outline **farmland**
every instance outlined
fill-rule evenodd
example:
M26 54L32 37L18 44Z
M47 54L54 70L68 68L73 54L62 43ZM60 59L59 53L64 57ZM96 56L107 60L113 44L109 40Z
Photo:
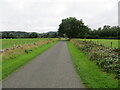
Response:
M18 41L21 40L21 41L21 42L16 44L16 46L13 46L13 44L14 42L15 44L14 39L12 40L5 40L6 43L4 43L2 44L5 45L7 43L6 47L10 47L12 48L5 49L5 51L1 54L2 58L2 66L3 64L2 69L3 73L2 74L3 78L7 77L10 74L16 70L20 67L24 65L24 64L28 62L34 58L39 55L46 50L52 46L57 43L57 39L35 39L37 40L33 39L34 40L30 39L28 41L26 40L21 39L15 39L16 42L20 42ZM22 40L24 41L22 43ZM8 44L7 41L8 41L9 41Z
M51 38L43 38L45 39L41 38L39 38L35 39L37 38L33 38L31 39L1 39L2 43L2 49L14 47L15 46L27 44L36 43L43 40L48 40ZM93 41L95 43L100 45L101 43L103 46L110 47L111 47L111 41L112 43L112 48L120 48L118 46L119 40L107 39L80 39L78 40L87 41Z
M25 44L36 43L42 40L48 40L50 38L45 38L43 39L39 38L35 39L37 38L34 38L30 39L1 39L2 43L3 44L0 43L2 46L1 50L2 49L9 48L16 46Z
M118 44L119 46L119 40L107 39L80 39L78 40L87 41L92 41L97 44L100 45L106 46L106 47L119 48ZM111 44L112 42L112 46Z
M116 12L120 12L118 0L103 0L99 1L95 0L56 0L43 0L45 1L39 0L1 0L4 5L0 5L2 12L2 19L0 23L0 80L2 83L2 88L63 88L79 88L88 89L94 88L92 89L101 88L115 88L120 89L120 48L119 44L120 34L120 24L117 22L119 21L117 16L120 16ZM0 83L0 89L1 87L1 82Z
M119 68L118 55L116 51L118 47L118 40L96 39L73 39L67 42L71 57L72 57L73 63L78 74L82 80L86 87L91 88L117 88L119 76ZM0 48L6 50L1 54L2 58L2 71L3 71L2 75L2 79L6 78L7 77L21 67L26 64L30 61L34 59L34 58L42 53L54 45L58 42L58 39L46 38L45 39L41 38L33 39L35 38L31 39L3 39L2 42L3 42L2 45L4 47ZM112 41L112 48L109 48L111 43ZM66 39L61 39L64 40Z
M45 39L41 38L36 38L38 39L34 38L32 39L1 39L2 43L2 49L13 47L19 45L27 44L34 43L38 42L42 40L47 40L51 38L43 38ZM87 41L93 41L95 43L100 45L101 44L107 47L111 47L111 41L112 43L112 48L118 48L119 40L107 39L80 39L78 40Z

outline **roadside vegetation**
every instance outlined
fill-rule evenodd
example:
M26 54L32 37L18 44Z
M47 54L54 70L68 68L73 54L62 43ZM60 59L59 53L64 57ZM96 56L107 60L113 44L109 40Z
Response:
M68 17L70 18L62 19L62 20L59 26L58 33L59 36L67 38L71 41L69 42L68 43L68 44L73 61L75 65L76 69L82 80L89 88L117 88L118 86L118 82L120 78L120 67L119 62L120 64L119 58L120 50L118 46L118 42L120 30L120 27L118 26L113 26L105 25L102 27L100 27L97 29L92 30L90 27L85 24L84 23L82 19L80 20L79 20L74 17ZM107 39L109 40L106 40Z
M75 40L71 40L72 43L83 52L87 55L90 60L94 61L95 64L99 66L99 67L103 69L103 71L110 73L114 73L116 75L115 78L120 79L120 71L119 56L120 51L119 49L115 49L104 47L100 45L98 45L90 41L85 41Z
M2 79L3 79L9 75L13 72L15 71L22 66L34 58L39 55L46 50L57 43L58 41L58 39L48 39L50 40L46 39L48 40L41 41L34 43L21 45L7 49L3 52L1 54L0 52L0 56L2 56Z
M107 73L102 71L96 64L89 59L89 57L87 57L85 53L82 52L84 51L82 51L73 44L75 42L71 41L73 42L66 42L68 43L68 47L72 58L73 59L73 63L76 69L76 70L80 77L83 82L83 85L84 83L87 87L88 88L118 88L118 80L114 78L114 75L108 74ZM89 55L91 53L90 51ZM86 48L85 50L87 50Z

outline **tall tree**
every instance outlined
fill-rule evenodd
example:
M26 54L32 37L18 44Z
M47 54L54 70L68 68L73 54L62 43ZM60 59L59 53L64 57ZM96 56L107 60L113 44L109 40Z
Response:
M74 17L70 17L70 18L63 19L61 24L59 25L58 34L60 36L68 35L66 36L69 38L73 38L82 37L86 37L86 36L89 31L89 30L88 26L85 26L82 20L78 20Z

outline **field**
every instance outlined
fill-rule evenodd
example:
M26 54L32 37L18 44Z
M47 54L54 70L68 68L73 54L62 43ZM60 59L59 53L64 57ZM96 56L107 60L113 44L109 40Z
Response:
M76 70L82 81L85 86L89 88L117 88L118 86L118 79L120 78L119 73L119 66L118 55L119 51L118 46L118 40L102 39L72 39L69 41L67 41L68 46L69 50L71 56L73 61L72 61L74 65ZM56 44L59 40L58 39L46 38L38 38L36 39L3 39L2 42L2 47L1 49L5 50L1 53L0 54L0 58L2 55L2 78L0 78L1 79L3 79L7 77L21 67L45 51L49 48ZM66 39L61 39L64 40ZM112 41L112 46L111 44Z
M0 43L2 45L2 49L13 47L19 45L27 44L34 43L38 42L42 40L46 40L50 38L40 39L42 38L34 39L36 38L32 39L4 39L0 40L2 41L2 44ZM101 44L107 47L111 47L111 41L112 43L112 48L118 48L119 40L105 39L78 39L80 40L87 41L91 41L95 42L95 43L100 45ZM0 49L1 49L1 48L0 47Z
M2 44L0 43L2 46L2 48L0 48L1 49L9 48L19 45L28 44L32 43L36 43L42 40L48 40L50 38L45 38L43 39L39 38L35 39L37 38L34 38L30 39L0 39L2 42Z
M26 40L22 39L15 39L10 40L3 40L4 41L3 45L5 45L7 43L6 47L9 49L7 49L1 54L0 55L1 57L2 55L2 78L5 78L6 77L13 72L28 62L34 58L39 55L46 50L52 46L57 43L57 39L35 39L37 40L33 39L24 39ZM13 46L16 41L17 43L15 47ZM6 42L8 41L8 43ZM20 40L20 44L19 42ZM11 48L8 48L9 47Z
M88 41L92 41L96 43L96 44L103 45L103 46L115 48L119 48L118 43L119 45L119 40L107 39L81 39L79 40ZM111 44L112 42L112 46Z

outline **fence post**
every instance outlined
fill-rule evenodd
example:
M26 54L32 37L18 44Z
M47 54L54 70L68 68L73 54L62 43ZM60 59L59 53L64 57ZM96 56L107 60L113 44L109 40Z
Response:
M112 41L111 43L111 49L112 47Z

